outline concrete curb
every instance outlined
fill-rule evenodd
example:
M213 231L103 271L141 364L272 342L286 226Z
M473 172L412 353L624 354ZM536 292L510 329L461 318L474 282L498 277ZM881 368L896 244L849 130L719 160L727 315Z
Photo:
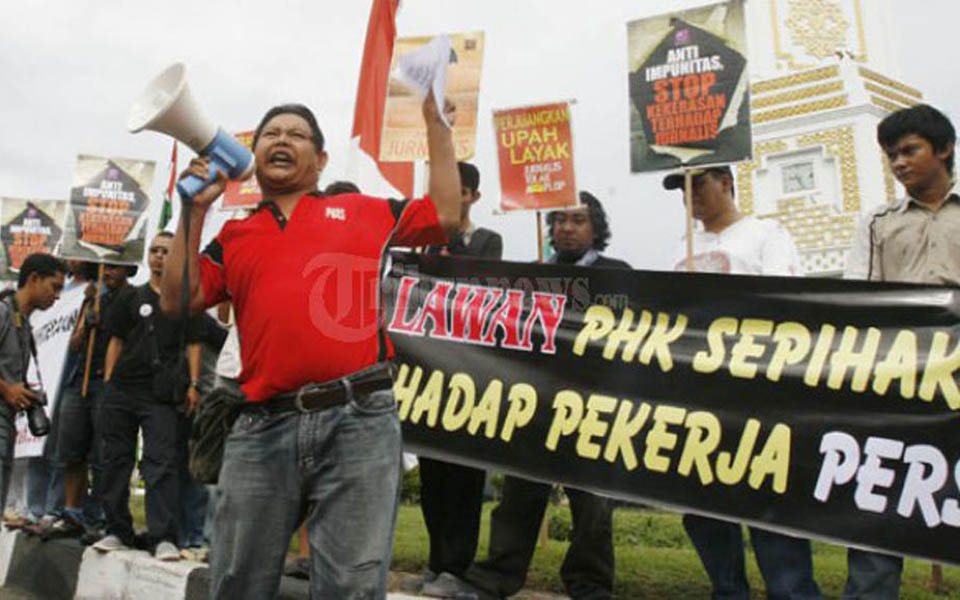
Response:
M16 598L51 600L206 600L210 592L210 573L207 564L184 561L163 563L144 551L133 550L102 553L82 545L75 539L60 539L45 542L34 536L0 527L0 598L5 597L4 590L16 590ZM309 596L309 582L288 577L282 577L277 600L307 600ZM419 596L390 593L389 600L414 600Z
M163 562L155 559L146 552L134 550L102 553L92 548L85 548L80 562L74 599L79 600L120 600L140 598L165 598L191 600L201 600L209 596L209 576L203 577L192 576L197 570L208 571L207 567L199 563L182 561L178 562Z

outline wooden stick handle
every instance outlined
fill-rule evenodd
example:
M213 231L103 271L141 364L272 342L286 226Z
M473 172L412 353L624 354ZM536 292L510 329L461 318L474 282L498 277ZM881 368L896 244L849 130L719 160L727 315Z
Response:
M97 331L95 327L90 333L86 354L84 375L81 393L82 397L86 398L88 389L91 371L94 346ZM94 310L95 322L99 323L100 301L100 288L102 284L104 272L104 264L100 263L98 270L97 288L94 295Z
M692 202L692 178L689 169L684 169L686 224L686 267L688 272L695 272L693 256L694 252L694 220Z

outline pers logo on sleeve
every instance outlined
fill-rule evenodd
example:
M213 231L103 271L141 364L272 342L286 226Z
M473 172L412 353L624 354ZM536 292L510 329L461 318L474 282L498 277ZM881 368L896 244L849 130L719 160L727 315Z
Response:
M345 208L341 207L331 207L327 206L329 207L325 207L325 217L329 219L334 219L342 221L346 221L346 213Z

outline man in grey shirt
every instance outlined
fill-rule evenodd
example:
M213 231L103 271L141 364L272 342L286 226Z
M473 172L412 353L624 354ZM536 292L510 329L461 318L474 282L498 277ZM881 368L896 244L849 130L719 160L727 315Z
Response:
M45 310L54 304L63 288L66 266L63 262L48 254L32 254L25 259L20 269L16 291L11 290L0 294L0 394L3 400L0 404L0 513L6 503L14 455L14 444L16 436L14 417L17 411L26 410L39 400L39 395L27 386L26 379L34 343L29 318L34 310Z
M867 215L861 224L847 263L845 278L960 286L960 198L953 176L955 129L945 115L930 106L919 105L890 114L878 125L878 141L888 158L895 176L906 189L907 197L892 205L884 205ZM903 561L901 557L850 549L848 553L848 578L843 600L885 600L898 598Z

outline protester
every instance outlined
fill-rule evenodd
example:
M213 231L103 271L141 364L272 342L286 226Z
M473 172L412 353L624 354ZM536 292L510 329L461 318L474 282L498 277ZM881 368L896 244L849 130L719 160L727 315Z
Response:
M695 271L732 274L799 276L802 272L799 255L789 233L772 220L763 221L741 214L736 205L733 175L729 166L692 170L692 215L703 225L693 235L693 266ZM683 524L698 553L711 582L713 599L749 600L750 592L746 574L741 524L686 513ZM822 598L814 577L810 541L750 526L749 531L757 562L765 582L767 598L797 600ZM663 185L668 190L685 190L684 173L673 173L664 178ZM686 243L676 253L675 270L687 270Z
M184 404L191 413L199 399L197 388L201 357L198 319L192 319L187 323L167 318L159 312L159 286L172 239L170 233L160 232L149 245L150 280L142 286L124 288L113 301L105 324L110 335L104 366L104 401L101 409L102 497L107 521L105 537L93 546L103 552L125 549L135 543L129 506L129 488L139 429L143 431L143 448L141 468L146 484L145 503L148 540L157 559L168 561L179 560L177 511L178 507L178 416L175 404ZM177 389L174 380L182 376L178 371L182 340L187 342L185 351L190 381L186 391ZM170 395L158 389L162 383L171 383Z
M421 486L420 503L430 540L428 568L424 578L423 594L443 597L445 590L456 585L456 578L461 577L474 560L478 542L485 476L483 470L420 456L419 461ZM448 244L428 247L428 253L499 260L502 254L502 238L495 232L475 225L469 218L470 209L480 198L479 186L480 172L473 164L458 162L461 185L461 223L458 231L451 236Z
M469 567L462 578L444 590L444 597L459 598L506 598L518 592L523 586L533 554L552 486L507 475L505 480L500 504L491 512L490 541L487 559ZM612 501L590 492L565 486L573 521L571 541L561 568L561 576L567 593L574 599L604 599L613 597L614 559L612 533ZM601 255L611 236L605 212L598 199L588 192L580 192L581 205L575 209L553 211L547 215L550 242L555 251L547 262L596 268L631 268L627 262Z
M204 217L211 203L225 189L223 176L193 199L189 215L191 233L188 245L181 225L164 279L163 306L171 315L181 311L182 267L189 251L191 309L196 312L231 297L235 305L242 360L241 386L248 401L226 441L220 479L211 560L213 598L271 598L276 592L290 537L305 514L310 531L312 596L320 598L385 597L400 482L400 430L388 364L392 350L381 327L377 291L383 252L388 244L419 246L445 241L444 231L459 226L459 185L450 130L444 124L431 94L423 105L431 167L429 197L411 201L386 201L359 195L326 196L316 193L319 175L327 161L321 132L311 111L302 105L283 105L270 109L255 130L253 147L264 201L250 218L228 222L200 259L197 254ZM207 162L197 158L186 172L206 178ZM356 288L338 289L320 281L355 282ZM345 306L336 303L353 290Z
M892 113L877 126L877 138L897 179L905 188L907 195L892 205L883 204L868 214L861 222L847 262L844 278L960 286L960 259L956 245L960 235L960 197L953 173L956 136L954 126L944 114L929 105L919 105ZM844 600L885 600L899 598L903 557L865 551L852 548L848 552L848 577L843 596Z
M62 515L65 501L64 494L64 467L58 460L58 450L60 399L64 390L64 381L75 363L76 355L68 351L58 386L57 398L53 399L53 413L51 417L51 430L44 440L42 456L28 458L26 475L27 491L27 516L4 522L8 529L23 528L27 533L41 535L51 527ZM79 287L86 288L91 280L96 280L96 265L82 261L66 261L68 270L62 293L66 294Z
M503 245L501 236L492 230L477 226L470 219L469 213L472 207L481 197L479 190L480 173L476 166L463 162L458 162L458 168L461 180L461 224L457 232L452 235L450 241L446 244L430 246L426 252L433 254L465 256L497 260L501 258Z
M56 417L58 441L57 459L64 467L64 487L65 503L64 514L40 533L45 538L82 536L89 529L94 538L103 520L99 486L101 478L98 442L99 425L98 421L103 395L103 381L105 358L109 337L101 316L107 313L113 301L127 285L127 278L135 274L137 269L131 266L105 265L103 269L103 291L98 291L96 282L88 283L86 298L70 340L68 364L64 367L70 369L64 377ZM88 352L90 357L86 394L83 389ZM88 469L94 475L88 499ZM94 301L94 296L99 293L99 308Z
M631 269L630 265L625 261L604 256L600 253L607 247L611 235L605 211L597 198L588 192L583 191L579 193L580 203L579 208L553 211L547 214L547 223L549 227L549 240L554 252L546 261L547 263L597 267Z
M0 513L5 508L14 458L14 445L16 437L14 418L16 412L26 410L38 402L44 402L36 386L43 382L27 382L28 368L32 357L36 370L36 348L29 320L30 315L36 310L45 310L51 307L58 299L64 285L66 266L63 262L47 254L38 253L29 255L21 264L16 291L9 290L0 294L0 393L4 402L0 403Z
M301 579L309 579L311 564L309 545L309 532L305 522L297 530L298 543L297 556L286 560L284 565L283 574ZM339 180L331 183L323 190L324 195L331 196L342 194L360 193L359 187L351 181ZM239 350L237 350L237 360L239 360Z

